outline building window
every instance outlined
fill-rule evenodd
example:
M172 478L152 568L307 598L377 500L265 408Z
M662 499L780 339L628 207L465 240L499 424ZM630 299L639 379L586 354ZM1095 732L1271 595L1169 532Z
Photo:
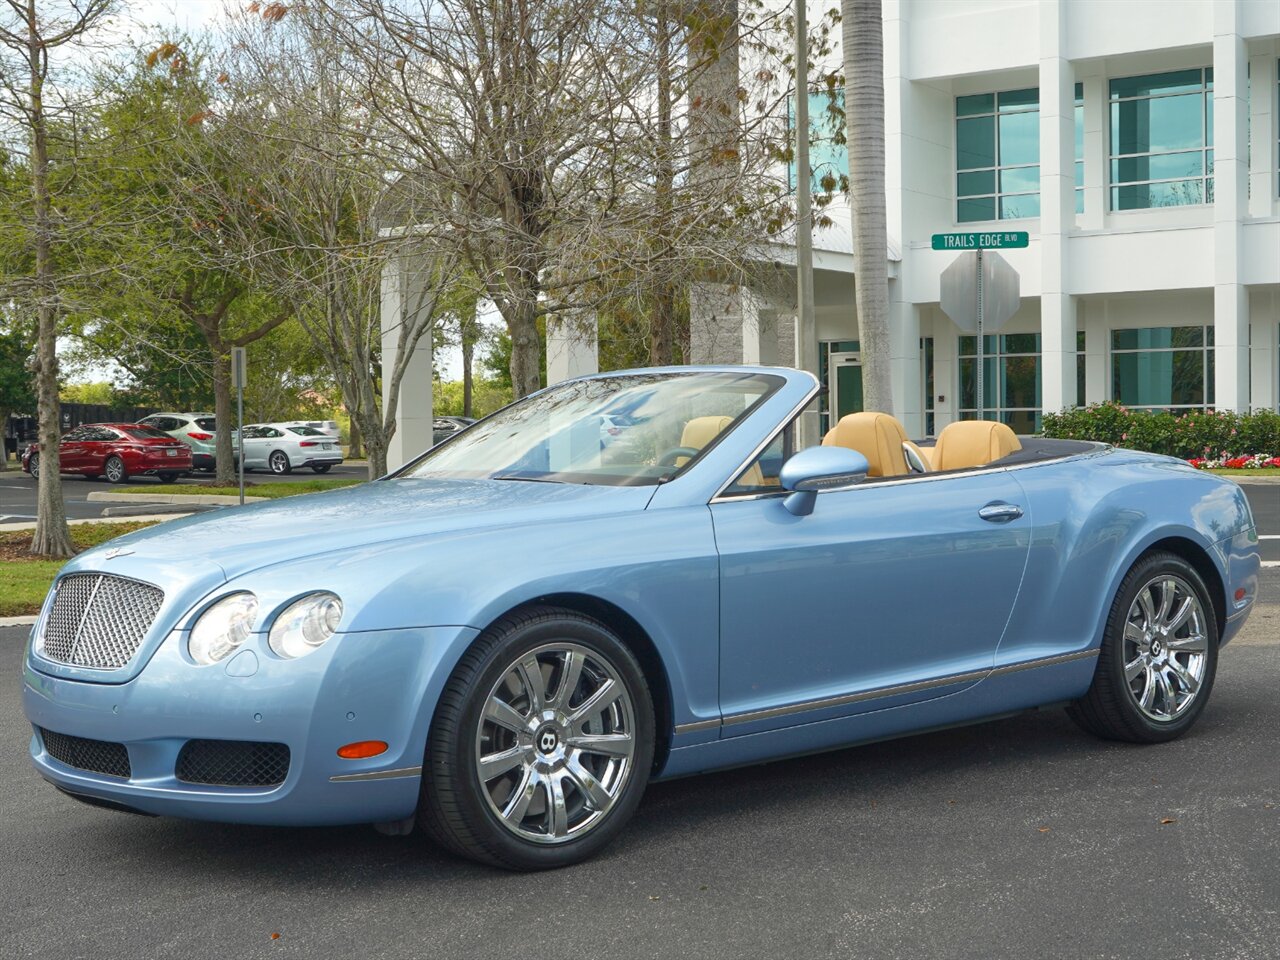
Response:
M1075 83L1074 88L1074 141L1075 212L1081 215L1084 211L1084 116L1083 83Z
M843 88L837 88L830 92L809 93L809 106L811 192L820 196L840 192L847 193L849 171L846 144ZM795 120L794 100L788 97L788 143L794 144ZM796 167L793 155L788 164L788 184L793 192L796 184Z
M959 97L956 101L956 222L966 222L1038 217L1040 213L1039 130L1039 109L1038 88Z
M984 419L997 419L1009 425L1017 434L1032 434L1041 430L1041 377L1040 368L1041 336L1036 334L984 335L984 405L982 413ZM977 336L959 336L958 352L960 379L960 420L977 418L976 399Z
M1111 358L1112 370L1112 398L1129 407L1160 410L1204 409L1211 406L1214 386L1214 327L1199 325L1112 330Z
M1206 68L1110 80L1110 179L1111 209L1115 211L1208 203L1213 201L1213 70Z
M923 405L924 417L924 436L935 436L935 422L934 357L934 337L922 337L921 342L921 354L923 366L922 375L922 381L924 389Z

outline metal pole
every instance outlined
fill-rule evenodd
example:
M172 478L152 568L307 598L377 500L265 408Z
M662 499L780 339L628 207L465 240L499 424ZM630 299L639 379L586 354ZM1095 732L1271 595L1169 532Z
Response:
M796 334L796 366L818 377L819 369L813 278L811 193L811 175L809 159L809 116L807 50L807 17L805 0L795 0L795 125L797 300ZM807 411L799 418L797 443L799 450L815 445L820 441L817 411Z
M240 378L240 383L237 390L237 413L238 425L237 436L239 444L238 469L239 499L239 505L244 505L244 469L243 436L243 373Z
M979 247L976 258L977 268L976 286L977 296L976 325L977 339L976 404L976 418L982 421L984 413L985 385L984 326L983 250Z

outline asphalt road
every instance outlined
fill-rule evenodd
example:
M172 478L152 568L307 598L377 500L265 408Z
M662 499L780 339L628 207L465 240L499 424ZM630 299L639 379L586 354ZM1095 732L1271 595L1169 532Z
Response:
M0 523L29 522L35 520L36 498L36 483L30 476L16 469L10 470L0 474ZM63 476L64 501L69 519L76 519L101 517L103 508L109 504L89 502L87 496L92 491L110 491L113 486L103 480L90 481L78 476ZM289 475L279 476L257 471L246 475L246 481L255 484L312 479L318 476L306 468ZM361 463L352 465L342 464L331 469L324 478L351 479L368 479L368 467ZM154 478L144 476L131 479L126 486L160 485ZM180 483L207 482L212 475L201 473Z
M1062 710L653 786L622 840L591 863L545 875L510 875L451 859L417 835L387 839L367 828L290 830L225 826L131 816L83 806L54 792L27 766L28 729L19 709L19 665L25 629L0 629L0 794L0 957L328 958L605 957L1148 958L1275 958L1280 927L1280 604L1256 609L1244 635L1225 650L1210 706L1190 735L1171 744L1145 748L1097 741L1076 729Z

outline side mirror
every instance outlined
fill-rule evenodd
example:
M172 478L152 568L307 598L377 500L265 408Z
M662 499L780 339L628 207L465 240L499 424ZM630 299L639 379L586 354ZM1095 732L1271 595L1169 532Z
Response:
M862 454L848 448L839 446L818 446L798 452L783 465L779 478L783 488L792 492L784 501L785 509L797 516L806 516L813 512L817 491L847 487L858 483L865 479L869 470L868 460Z

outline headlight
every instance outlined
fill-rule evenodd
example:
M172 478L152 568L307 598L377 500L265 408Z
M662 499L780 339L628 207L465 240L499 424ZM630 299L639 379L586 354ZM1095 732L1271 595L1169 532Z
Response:
M298 600L285 609L275 620L270 630L269 639L270 648L282 658L291 659L304 656L319 648L335 633L342 614L342 602L335 596L328 593L316 593Z
M203 613L192 628L188 644L189 655L199 664L212 664L224 659L235 651L251 634L258 608L257 598L251 593L243 592L230 595L215 603Z

